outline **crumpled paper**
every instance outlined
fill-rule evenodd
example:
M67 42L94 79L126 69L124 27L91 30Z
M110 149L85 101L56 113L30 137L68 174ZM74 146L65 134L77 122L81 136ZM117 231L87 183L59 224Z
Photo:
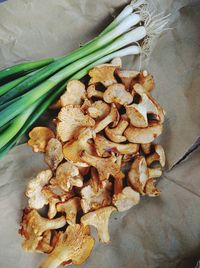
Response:
M142 198L141 203L125 213L114 213L110 222L111 244L103 245L97 242L90 258L82 267L89 268L97 267L110 268L192 268L196 265L200 252L200 218L198 209L200 205L200 184L199 180L200 168L200 151L198 147L200 130L199 111L200 55L199 51L200 37L199 26L200 2L193 0L152 0L151 4L160 12L171 13L170 22L170 30L157 39L153 50L149 58L143 63L143 67L150 71L155 76L156 88L153 94L159 101L166 111L166 118L164 131L159 140L166 150L168 164L163 176L159 181L158 185L162 192L161 196L157 198ZM112 19L112 15L118 13L127 1L111 0L94 1L90 0L42 0L9 0L0 4L0 68L15 64L21 61L30 60L51 56L59 56L64 54L97 35ZM25 145L18 145L0 162L0 227L0 268L37 268L45 255L24 252L21 247L21 238L18 234L18 230L23 208L28 204L24 194L26 185L30 178L46 167L41 154L35 154ZM131 56L122 61L128 68L139 68ZM186 154L187 158L183 161L179 162Z

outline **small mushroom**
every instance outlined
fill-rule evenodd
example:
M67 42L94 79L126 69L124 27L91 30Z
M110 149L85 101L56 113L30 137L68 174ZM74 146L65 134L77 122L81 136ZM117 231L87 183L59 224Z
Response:
M125 142L127 139L123 134L126 128L127 128L129 124L126 119L121 118L118 124L115 128L109 128L109 126L108 125L105 129L105 132L108 138L112 141L118 143Z
M48 218L50 219L54 218L57 213L56 206L57 203L60 202L60 197L58 195L51 191L49 187L48 186L44 186L42 190L42 192L45 197L48 201L49 206L48 213Z
M133 96L128 92L126 90L124 85L119 83L115 83L115 84L110 85L105 91L103 94L103 98L105 102L109 103L113 103L122 104L120 105L130 104L133 100Z
M89 108L92 104L91 100L90 100L86 98L85 97L83 104L81 106L81 110L85 115L87 113Z
M81 159L84 161L88 164L96 168L98 172L100 181L107 180L111 174L115 179L120 179L124 178L124 175L120 169L117 163L114 162L116 162L116 158L113 154L111 157L107 158L103 158L91 155L86 152L82 152Z
M73 105L69 105L62 108L58 115L57 132L58 137L60 138L62 142L64 142L68 141L74 137L75 133L77 133L81 127L91 127L95 125L95 121L90 116L86 115L84 115L80 108L81 107L74 107Z
M91 105L88 109L87 111L89 115L90 116L95 119L99 121L100 120L104 119L109 113L110 111L110 106L106 103L104 101L98 100L100 101L96 101L92 104Z
M101 83L106 87L117 82L114 76L115 69L118 67L111 64L103 64L98 66L97 66L92 69L89 71L89 75L91 78L89 82L89 85L97 83Z
M151 153L152 145L152 143L144 143L146 144L141 144L141 148L145 155L147 155Z
M80 200L82 199L79 197L74 197L64 202L62 202L58 203L56 207L58 212L64 212L66 216L66 220L69 225L71 225L76 224L76 220L77 214L81 209Z
M23 215L21 224L21 228L18 232L25 238L23 242L22 241L22 246L24 250L31 251L35 250L37 247L40 240L42 240L42 235L45 231L49 230L58 229L63 227L67 224L66 223L65 217L62 216L58 218L50 220L40 216L38 212L34 209L26 209L23 211Z
M85 226L90 225L94 226L97 230L99 238L102 243L108 243L110 240L109 232L108 229L109 219L112 212L117 211L115 210L117 209L112 206L107 206L109 207L104 207L99 209L92 212L90 212L81 217L81 223Z
M128 210L133 206L139 203L140 199L140 194L132 189L131 187L126 187L121 191L123 192L114 195L112 201L114 206L116 206L118 211L124 211Z
M34 152L45 152L46 147L50 139L55 137L54 132L50 129L46 127L35 127L29 132L29 136L30 138L28 141L28 145L31 146Z
M37 252L48 253L48 254L53 250L53 246L51 244L52 231L50 230L48 230L44 232L42 236L42 238L39 242L36 249Z
M73 190L67 191L67 192L60 188L59 185L50 184L46 186L45 187L45 188L50 190L53 194L59 197L62 202L67 200L73 197L74 197L75 193L74 194ZM56 178L52 178L50 181L50 183L54 183L55 179Z
M139 145L137 144L127 143L129 144L120 144L112 142L103 137L103 136L99 134L98 133L94 139L95 145L96 150L98 155L102 157L108 157L111 153L126 154L136 154L139 150Z
M132 126L130 126L125 130L124 135L127 139L129 142L136 143L144 144L153 142L155 138L156 138L161 134L163 129L163 125L159 123L152 123L146 128L139 128Z
M30 199L28 201L30 209L31 208L39 209L41 208L45 205L48 204L48 200L47 199L42 192L42 188L49 183L49 182L52 177L52 171L50 170L44 170L46 171L41 171L34 179L30 180L27 186L26 192L26 196Z
M82 161L82 159L80 155L82 151L85 151L93 155L95 150L93 144L87 142L95 136L95 132L91 129L90 128L86 128L81 132L76 140L73 140L69 142L64 145L63 150L64 158L69 161L77 165L78 166L87 167L88 165Z
M101 131L111 123L113 123L118 124L119 118L119 114L117 109L114 103L113 105L112 103L110 113L102 120L96 124L94 129L96 133L100 132Z
M145 194L151 197L155 197L160 195L160 190L157 188L156 188L155 184L156 180L152 178L148 180L145 186L144 193L145 191Z
M67 89L65 93L60 97L61 105L63 107L67 105L80 105L85 97L86 94L85 85L81 82L77 80L72 80L67 83Z
M47 145L45 154L44 159L45 161L52 170L55 170L62 160L63 160L62 145L60 141L57 139L53 138L51 139L50 139Z
M116 71L116 75L120 78L121 82L123 83L127 91L130 91L132 84L133 79L137 78L138 77L140 73L136 71L132 71L122 70L117 69Z
M159 162L162 168L163 167L165 166L165 155L164 150L162 146L158 144L157 143L154 147L155 152L147 157L146 160L148 166L150 166L153 164L151 163L158 162Z
M62 189L67 192L71 190L73 186L80 187L84 186L83 185L83 179L79 172L78 168L72 164L68 162L66 162L64 163L59 165L56 171L56 178L51 179L51 184L53 185L57 185Z
M60 232L59 233L56 243L55 247L53 250L47 257L40 266L40 268L56 268L61 265L65 265L69 264L80 265L85 262L85 261L89 256L90 255L94 245L95 241L91 235L90 237L90 232L88 226L84 226L77 224L75 225L69 225L64 233Z
M93 84L91 85L87 88L87 97L90 98L94 97L98 98L103 99L103 92L99 91L96 89L96 85Z
M138 83L142 85L147 92L151 92L155 86L155 83L152 75L148 74L148 72L146 71L142 71L144 72L140 72L139 77L139 79Z

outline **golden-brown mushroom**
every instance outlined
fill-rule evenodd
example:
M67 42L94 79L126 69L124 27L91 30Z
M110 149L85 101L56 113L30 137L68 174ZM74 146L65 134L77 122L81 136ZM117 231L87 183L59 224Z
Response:
M81 82L77 80L72 80L67 83L67 89L65 93L60 97L61 105L63 107L67 105L80 105L85 97L86 95L85 85Z
M152 178L148 180L145 186L144 193L145 191L145 194L151 197L155 197L160 195L160 190L157 188L156 188L155 184L156 180Z
M145 155L147 155L151 153L152 147L152 143L143 143L145 144L141 144L141 148Z
M85 262L85 261L89 256L90 255L93 248L95 242L92 236L90 236L90 232L88 226L84 226L77 224L75 225L69 225L64 233L60 232L54 249L47 257L41 265L40 268L57 268L59 265L64 264L64 265L70 263L70 264L79 265Z
M79 131L81 127L91 127L95 125L95 121L90 116L86 115L84 115L80 108L81 107L74 107L73 105L69 105L62 108L58 115L57 132L58 137L64 142L68 141L73 138L75 134Z
M45 161L52 170L55 170L57 167L62 161L63 160L62 145L60 141L57 139L54 138L50 139L46 147L46 149L44 159Z
M130 91L132 84L133 79L137 78L139 76L139 72L135 71L121 70L117 69L116 72L117 76L119 77L121 81L124 85L127 91Z
M108 138L112 141L118 143L125 142L127 139L123 134L125 130L128 126L129 125L128 121L122 118L121 118L118 124L115 128L110 128L108 125L105 129L105 132Z
M87 91L87 96L89 99L93 97L94 97L98 98L103 99L103 92L96 89L96 85L92 84L88 86Z
M165 166L165 154L164 150L162 146L158 144L155 144L154 148L155 152L147 157L146 159L148 167L149 166L153 165L152 164L152 163L157 162L159 162L162 168L163 167Z
M81 217L81 223L85 226L90 225L94 226L97 230L99 238L102 243L108 243L110 240L109 232L108 229L109 219L112 212L117 211L115 210L117 209L112 206L107 206L109 207L104 207L99 209L92 212L90 212Z
M45 152L46 147L50 139L55 137L54 132L50 129L46 127L35 127L29 132L29 136L30 138L28 141L28 145L31 146L34 152Z
M137 144L127 143L129 144L120 144L112 142L103 137L103 136L99 134L98 133L94 139L96 151L98 155L102 157L106 157L110 156L111 153L126 154L134 154L138 153L139 149L139 145Z
M106 103L104 101L98 100L100 101L96 101L92 104L91 105L88 109L87 111L89 115L93 118L97 120L101 120L105 118L109 113L110 111L110 106Z
M110 85L105 91L103 94L103 98L105 102L110 103L115 103L123 105L128 104L130 104L133 100L133 96L127 91L126 90L124 85L119 83L115 83L115 84Z

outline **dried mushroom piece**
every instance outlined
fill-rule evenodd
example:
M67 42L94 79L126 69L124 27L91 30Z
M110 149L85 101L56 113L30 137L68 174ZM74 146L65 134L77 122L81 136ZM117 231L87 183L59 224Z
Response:
M138 204L140 200L140 194L136 191L135 191L130 187L126 187L122 190L123 191L117 194L114 194L112 201L114 206L116 206L118 211L124 211L128 210L133 206Z
M42 238L39 242L36 249L37 252L45 253L49 253L48 254L53 250L53 246L51 244L52 231L50 230L48 230L44 232Z
M103 99L103 92L96 89L96 85L92 84L93 85L89 85L87 89L87 96L89 99L93 97L94 97L98 98Z
M81 217L81 223L85 226L90 225L94 226L97 230L99 238L102 243L107 243L110 241L110 237L108 229L109 219L112 212L116 211L116 208L112 206L107 206L109 207L104 207L99 209L92 212L90 212Z
M99 82L103 84L106 87L113 84L117 82L114 76L114 73L117 66L115 66L111 64L103 64L95 67L91 70L89 71L89 75L91 78L89 82L90 86L92 84L99 83Z
M62 108L63 107L69 105L81 105L81 104L84 99L86 95L85 85L81 82L77 80L72 80L67 83L67 86L66 91L60 98Z
M84 186L83 185L83 179L79 172L79 169L75 166L72 164L68 162L66 162L64 163L59 165L56 171L56 177L50 180L52 185L57 185L62 189L67 192L71 190L73 186L80 187Z
M106 157L110 156L111 153L126 154L137 154L139 150L139 145L137 144L127 143L129 144L120 144L112 142L103 137L102 135L98 134L97 134L94 140L95 144L95 147L98 155L102 157Z
M31 146L34 152L45 152L46 147L50 139L55 137L54 132L50 129L46 127L35 127L29 132L29 136L30 138L28 141L28 145Z
M132 126L130 126L125 130L124 135L127 139L129 142L136 143L144 144L153 142L155 138L156 138L161 134L163 129L163 125L159 123L152 123L146 128L139 128Z
M73 197L74 197L75 193L74 194L73 190L67 191L67 192L63 190L64 189L60 188L60 186L55 184L55 185L50 184L44 187L53 193L51 194L53 194L59 197L62 202L67 200ZM55 178L52 178L50 181L50 183L55 183Z
M51 138L53 139L50 139L47 145L45 154L44 159L45 161L52 170L55 170L62 161L63 159L62 146L61 142L57 139L55 138Z
M73 105L69 105L62 108L58 115L57 132L58 137L60 138L62 142L64 142L68 141L73 138L75 134L79 131L81 127L91 127L95 125L95 121L90 116L86 115L83 114L80 107L74 107Z
M25 193L28 198L29 207L31 208L38 209L42 208L44 205L48 204L48 201L44 194L42 192L42 188L49 183L49 182L52 177L52 171L50 170L44 170L46 171L41 171L34 179L30 180L27 186L26 193Z
M89 115L93 118L97 120L101 120L105 118L110 112L110 106L106 103L104 101L98 100L100 101L96 101L93 103L91 105L88 109L87 111Z
M102 120L99 122L97 122L94 129L96 133L100 132L101 131L111 123L113 123L117 125L119 120L119 114L117 109L114 103L113 105L112 103L110 113Z
M145 194L151 197L155 197L160 195L160 190L157 188L156 188L155 184L156 180L152 178L148 180L145 186L144 193L145 191Z
M128 92L126 90L124 85L119 83L114 83L116 84L111 85L107 88L103 94L103 98L105 102L110 103L117 103L123 105L132 103L133 99L133 96Z
M64 212L66 217L66 220L69 225L73 225L76 224L76 220L77 214L81 209L81 205L80 204L81 198L79 197L74 197L64 202L62 202L58 203L56 207L58 212Z
M155 87L155 83L152 75L150 73L149 75L147 71L142 71L144 72L140 72L139 79L138 83L142 85L147 92L151 92L154 88Z
M69 161L73 163L78 166L85 167L89 166L88 165L82 161L81 154L82 151L85 151L92 155L96 153L95 152L93 144L87 142L95 136L95 132L90 128L85 128L87 129L82 130L79 135L77 139L69 142L64 145L63 150L64 158Z
M49 186L44 186L42 190L42 192L45 197L48 201L49 208L48 211L48 218L50 219L54 218L57 213L56 206L57 203L60 202L60 196L59 196L53 192L51 190Z
M121 118L119 122L115 128L110 128L108 125L105 129L105 133L108 138L112 141L117 143L121 143L126 141L127 139L123 134L126 129L127 128L129 124L128 121L122 118Z
M107 180L111 174L115 179L120 179L124 178L124 174L123 173L120 169L117 163L114 162L116 162L116 158L113 154L111 157L107 158L103 158L91 155L86 152L82 152L81 159L84 161L88 164L96 168L98 172L100 181Z
M161 167L164 167L165 165L165 154L164 150L162 146L158 144L155 144L154 149L155 152L147 157L146 159L148 167L149 165L150 167L153 163L158 162L160 163Z
M145 155L147 155L151 153L152 147L152 143L144 143L146 144L141 144L141 148Z
M88 185L86 186L81 189L81 195L82 197L81 202L81 206L83 210L84 213L86 213L90 211L98 209L102 207L109 206L111 203L111 194L112 184L108 181L103 181L101 187L93 187L94 185L93 181Z
M66 225L66 221L64 216L54 219L51 220L41 217L38 212L34 209L25 209L23 213L22 221L21 224L21 228L18 232L24 237L24 241L22 243L22 247L27 251L33 251L37 248L39 241L43 239L42 235L45 231L50 230L57 229L61 228Z
M85 262L85 261L90 255L93 248L95 242L93 238L90 234L88 226L84 226L77 224L76 225L72 225L68 226L65 232L63 233L60 232L54 249L47 257L41 265L40 268L56 268L60 265L68 263L76 265L79 265Z
M131 91L130 90L132 86L132 81L139 76L140 73L136 71L126 70L121 70L117 69L116 71L116 75L120 78L121 81L124 85L127 91Z

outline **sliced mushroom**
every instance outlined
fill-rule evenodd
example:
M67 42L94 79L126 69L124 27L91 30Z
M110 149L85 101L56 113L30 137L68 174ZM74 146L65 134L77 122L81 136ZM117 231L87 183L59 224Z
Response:
M148 72L146 71L142 71L144 72L141 72L139 76L139 80L138 83L142 85L145 89L147 92L151 92L155 86L155 83L152 75L148 74Z
M75 134L82 127L91 127L95 125L95 121L90 116L86 115L84 115L80 108L81 107L74 107L73 105L69 105L62 108L58 115L57 132L59 138L64 142L65 142L73 138Z
M119 83L114 83L116 84L111 85L107 88L103 94L103 98L105 102L110 103L117 103L122 105L129 104L133 101L133 96L128 92L126 90L124 85Z
M156 188L155 184L156 180L152 178L148 180L145 186L144 193L145 191L145 194L151 197L155 197L160 195L160 190L157 188Z
M72 80L67 83L67 89L65 93L60 97L62 107L66 106L67 105L80 105L85 97L86 94L85 85L81 82L77 80Z
M109 114L110 110L110 106L106 103L104 101L98 100L100 101L96 101L92 104L91 105L88 109L88 111L87 109L89 115L93 118L97 120L101 120L103 119Z
M96 86L92 84L93 85L90 85L87 89L87 97L90 98L94 97L98 98L103 99L103 92L96 90Z
M125 130L124 135L127 139L129 142L136 143L144 144L153 142L153 140L159 136L162 132L163 129L163 125L159 123L154 123L145 128L139 128L132 126L130 126Z
M113 123L117 124L119 120L119 114L117 109L114 103L113 105L112 103L110 113L102 120L96 124L94 129L96 133L100 132L101 131L107 126L111 123Z
M112 152L122 154L135 154L137 153L139 149L139 145L130 143L128 144L120 144L112 142L103 137L102 135L98 134L97 134L94 140L96 149L98 155L102 157L108 157Z
M129 124L126 119L121 118L118 124L115 128L109 128L109 126L108 125L105 129L105 132L108 138L112 141L118 143L125 142L127 139L123 134L126 128L127 128Z
M85 151L92 155L95 154L95 150L93 144L89 143L88 141L93 138L94 138L95 134L95 133L92 129L88 128L86 128L81 132L76 140L73 140L69 142L64 145L63 150L64 158L69 161L77 165L78 166L87 167L88 165L82 161L82 159L80 156L81 152L84 151Z
M102 181L108 179L111 174L115 179L120 179L124 178L124 175L120 169L117 163L115 163L116 161L116 157L112 155L111 157L107 158L102 158L94 156L91 155L86 152L82 152L81 159L84 161L88 164L94 167L98 170L99 178Z
M47 145L44 159L45 161L49 166L52 170L55 170L62 160L63 160L62 145L60 141L57 139L53 138L51 139L50 139Z
M127 90L129 91L132 85L132 83L133 79L134 79L139 76L140 73L136 71L132 71L122 70L117 69L116 72L117 76L121 79L121 81L124 85L126 89Z
M48 186L44 186L42 190L42 192L45 197L48 201L49 206L48 213L48 218L50 219L54 218L57 213L56 206L57 203L61 201L59 196L53 192L52 192Z
M114 76L114 72L117 67L111 64L103 64L95 67L91 70L89 71L89 75L91 78L89 82L89 84L94 84L99 82L103 84L106 87L117 82Z
M148 167L149 166L153 165L152 164L152 163L157 162L159 162L162 168L163 167L165 166L165 155L164 150L162 146L158 144L157 143L154 147L155 152L147 157L146 159Z

